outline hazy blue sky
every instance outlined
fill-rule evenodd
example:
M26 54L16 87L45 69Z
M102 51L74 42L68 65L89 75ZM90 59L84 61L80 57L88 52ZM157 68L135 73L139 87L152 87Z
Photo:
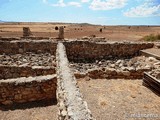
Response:
M160 25L160 0L0 0L0 20L6 21L39 22L59 22L90 23L96 24L115 25Z

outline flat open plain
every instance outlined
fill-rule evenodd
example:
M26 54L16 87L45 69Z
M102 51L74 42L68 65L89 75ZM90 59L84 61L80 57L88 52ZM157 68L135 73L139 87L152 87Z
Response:
M58 35L58 31L55 30L55 27L58 26L65 26L65 38L72 39L81 38L85 36L90 36L95 35L98 37L104 37L108 40L112 40L121 41L123 40L136 41L147 35L160 33L160 26L105 26L99 25L81 24L73 24L55 23L0 23L0 36L5 37L22 37L23 33L23 27L29 27L34 36L38 37L57 37ZM101 29L99 28L102 28L102 32L98 31Z

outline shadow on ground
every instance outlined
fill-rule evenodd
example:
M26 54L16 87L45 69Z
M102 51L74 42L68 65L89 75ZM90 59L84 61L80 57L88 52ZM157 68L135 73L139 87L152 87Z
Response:
M154 93L156 93L154 94L160 97L160 93L155 89L153 88L155 87L152 87L143 82L142 85L149 89Z
M21 109L21 110L34 108L37 107L44 107L48 106L57 105L57 101L53 100L54 99L50 99L48 100L43 100L31 102L25 103L16 103L12 105L1 105L0 103L0 110L3 111L14 110Z

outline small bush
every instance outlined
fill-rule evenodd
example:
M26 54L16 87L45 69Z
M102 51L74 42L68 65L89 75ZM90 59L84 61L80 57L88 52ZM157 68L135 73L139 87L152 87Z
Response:
M91 35L89 36L95 38L97 36L95 35Z
M160 34L158 34L157 37L158 40L160 40Z
M102 32L102 28L101 27L99 31Z
M56 30L60 29L56 26L55 29Z
M155 41L160 40L160 34L154 35L155 34L151 34L146 36L143 38L143 40L148 41Z

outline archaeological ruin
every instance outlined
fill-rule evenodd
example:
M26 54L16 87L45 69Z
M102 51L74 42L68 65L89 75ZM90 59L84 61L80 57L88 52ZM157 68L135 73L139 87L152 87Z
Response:
M0 37L0 106L6 106L14 104L19 104L34 101L52 99L53 101L57 101L57 106L59 110L57 119L62 120L90 120L94 119L94 113L88 103L90 104L84 96L79 87L78 83L81 79L85 79L87 81L96 81L97 83L104 79L108 81L111 79L115 79L115 81L119 79L136 81L134 80L139 79L143 82L143 78L145 85L150 86L149 88L153 89L157 94L160 93L160 61L156 57L152 56L143 55L142 50L153 48L157 45L152 42L111 42L103 41L75 40L67 40L45 39L38 40L34 39L15 39L7 40ZM64 39L64 31L59 28L62 33L58 35L60 39ZM28 32L23 34L26 38L28 36ZM23 31L27 31L26 29Z
M26 38L32 35L32 34L29 27L23 27L23 37Z

